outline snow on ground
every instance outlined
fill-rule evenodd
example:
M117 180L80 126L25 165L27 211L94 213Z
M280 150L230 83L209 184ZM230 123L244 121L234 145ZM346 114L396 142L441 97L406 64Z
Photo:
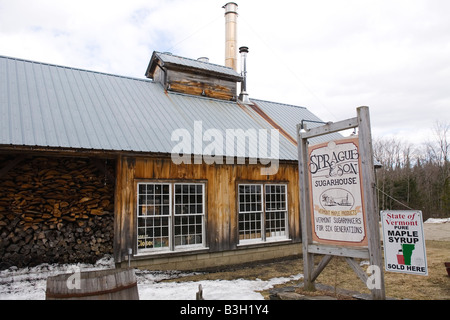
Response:
M267 281L238 279L234 280L209 280L194 282L161 282L166 279L179 278L187 274L179 271L152 271L135 269L138 286L140 300L194 300L200 283L203 289L203 297L207 300L262 300L263 296L256 291L268 290L275 285L302 278L303 274L297 274L290 277L274 278ZM112 257L108 256L92 264L42 264L35 267L25 268L12 267L8 269L0 271L0 300L45 300L45 294L47 277L65 273L73 273L77 270L81 272L115 268ZM426 224L440 224L450 222L450 218L438 219L430 218L425 221Z
M234 280L209 280L194 282L160 282L165 279L179 278L188 274L177 271L152 271L135 269L140 300L194 300L200 283L203 289L203 297L207 300L263 300L263 296L258 291L270 289L273 285L300 279L303 274L299 274L284 278L274 278L267 281L238 279ZM72 264L68 265L50 264L42 264L38 266L29 268L20 268L12 267L0 272L0 300L45 300L45 294L47 277L65 273L73 273L78 270L82 272L114 268L114 262L112 257L106 257L93 264Z
M427 219L424 223L445 223L450 222L450 218L431 218Z

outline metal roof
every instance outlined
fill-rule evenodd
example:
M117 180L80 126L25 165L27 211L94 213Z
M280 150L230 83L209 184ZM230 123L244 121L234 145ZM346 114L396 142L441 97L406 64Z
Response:
M165 53L154 51L145 76L149 77L150 73L149 71L154 68L154 64L157 59L161 61L163 65L174 65L194 69L201 70L206 72L224 76L228 78L231 78L237 81L242 81L242 76L232 68L203 61L182 57L165 52Z
M308 128L318 127L318 126L322 125L322 120L315 115L306 108L304 107L286 104L254 99L250 100L257 106L269 117L281 127L286 130L289 135L295 139L297 138L296 128L299 123L304 120ZM333 139L338 139L343 137L338 133L333 133L310 139L310 143L313 144L325 142L329 141ZM308 122L309 120L313 122Z
M166 92L161 85L152 81L53 65L0 56L0 146L31 146L113 151L127 151L153 153L171 153L178 140L172 142L172 135L176 129L186 129L192 136L191 151L197 150L194 144L194 124L201 125L203 135L208 129L215 129L225 137L226 130L273 129L273 126L251 107L233 102ZM254 100L257 105L295 139L296 124L306 118L319 119L304 108L258 100ZM297 147L291 140L279 134L279 160L297 160ZM258 144L245 143L246 155L253 153ZM228 155L224 140L223 155ZM236 141L234 152L239 148L240 141ZM203 148L211 142L203 140ZM268 137L267 142L270 156L270 141ZM216 154L220 155L222 150L216 149Z

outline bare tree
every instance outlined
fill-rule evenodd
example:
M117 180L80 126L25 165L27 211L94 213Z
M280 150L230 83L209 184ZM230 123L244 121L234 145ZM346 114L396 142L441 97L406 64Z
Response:
M423 145L414 145L395 138L382 138L374 139L373 145L374 155L383 167L376 172L379 203L380 209L399 209L412 208L422 210L425 218L433 216L450 216L450 123L435 122L432 139Z
M404 207L408 207L411 197L412 166L415 161L413 158L415 148L411 143L405 142L395 138L388 138L386 139L374 139L373 148L375 158L381 163L382 168L377 171L377 185L378 189L379 205L381 209L394 209L396 205L401 204L405 201ZM401 201L396 198L400 197Z

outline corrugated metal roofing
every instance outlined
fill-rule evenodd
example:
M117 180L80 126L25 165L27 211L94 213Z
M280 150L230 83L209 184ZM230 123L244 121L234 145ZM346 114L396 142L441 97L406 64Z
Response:
M194 123L201 121L203 134L209 129L215 129L225 137L227 129L241 129L245 131L252 129L273 129L273 127L251 108L237 103L200 97L165 92L160 84L150 81L47 64L0 56L0 145L31 146L96 150L171 153L178 141L172 141L172 133L177 129L185 129L192 135L191 150L194 151ZM305 118L318 119L311 112L303 108L259 100L255 100L257 105L295 139L296 124ZM279 159L297 160L297 147L280 133L279 146ZM256 144L245 143L246 156L255 152ZM227 155L225 141L223 141L223 150L216 149L217 154ZM203 141L203 147L207 146L211 141ZM270 140L266 140L269 148L268 154L270 155ZM239 146L239 140L235 146L235 153Z
M201 69L206 71L219 73L236 78L241 78L243 77L232 68L203 61L186 58L175 55L168 53L154 52L154 55L158 56L164 63L169 63L192 68Z
M308 129L322 125L322 120L308 110L307 108L298 106L267 101L254 99L250 100L255 104L266 114L281 127L288 132L291 137L297 140L296 126L303 120L309 120L314 122L304 121ZM311 144L314 144L329 141L333 139L338 139L343 137L338 133L334 133L310 139Z

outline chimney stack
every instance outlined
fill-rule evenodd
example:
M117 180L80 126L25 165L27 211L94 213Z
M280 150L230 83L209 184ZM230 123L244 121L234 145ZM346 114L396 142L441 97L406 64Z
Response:
M237 71L237 15L238 17L237 11L238 5L233 2L229 2L222 7L225 9L225 66L229 67Z
M246 63L248 51L248 47L244 46L243 46L239 48L239 52L241 55L241 70L242 68L241 74L243 78L243 80L241 83L241 92L239 96L239 100L246 104L250 103L250 101L248 97L247 88L247 68Z

